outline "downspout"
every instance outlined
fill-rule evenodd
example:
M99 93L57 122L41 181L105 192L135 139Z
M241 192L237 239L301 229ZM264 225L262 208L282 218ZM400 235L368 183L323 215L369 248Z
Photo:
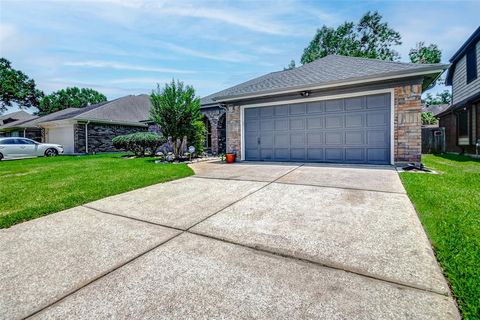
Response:
M23 133L23 137L26 138L26 128L24 128Z
M87 155L89 153L88 146L88 125L90 122L91 121L87 121L85 125L85 150Z

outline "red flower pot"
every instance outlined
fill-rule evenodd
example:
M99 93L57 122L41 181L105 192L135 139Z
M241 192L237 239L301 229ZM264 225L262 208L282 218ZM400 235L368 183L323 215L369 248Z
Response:
M227 153L226 156L226 162L229 163L234 163L236 159L236 155L232 153Z

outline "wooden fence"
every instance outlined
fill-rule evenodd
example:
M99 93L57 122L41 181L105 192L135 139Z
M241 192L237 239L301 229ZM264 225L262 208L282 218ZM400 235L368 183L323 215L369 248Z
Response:
M422 127L422 154L433 153L441 153L445 152L445 127Z

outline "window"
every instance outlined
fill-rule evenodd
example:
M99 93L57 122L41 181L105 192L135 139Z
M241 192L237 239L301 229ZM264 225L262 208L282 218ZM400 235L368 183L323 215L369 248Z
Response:
M30 145L37 144L33 141L28 139L16 139L17 143L17 144Z
M468 127L468 111L465 110L458 114L458 136L461 137L467 137L469 136Z
M466 66L467 80L467 84L476 79L477 77L477 63L476 46L473 46L467 51L466 56Z
M15 139L3 139L5 140L0 140L0 144L8 145L12 145L15 144Z

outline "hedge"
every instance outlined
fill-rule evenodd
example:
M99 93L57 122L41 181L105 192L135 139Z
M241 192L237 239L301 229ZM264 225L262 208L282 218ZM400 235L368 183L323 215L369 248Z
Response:
M138 132L131 134L118 136L113 138L112 142L115 148L127 151L132 152L137 156L144 156L148 153L153 156L156 152L159 147L166 142L166 138L155 133L149 132Z

